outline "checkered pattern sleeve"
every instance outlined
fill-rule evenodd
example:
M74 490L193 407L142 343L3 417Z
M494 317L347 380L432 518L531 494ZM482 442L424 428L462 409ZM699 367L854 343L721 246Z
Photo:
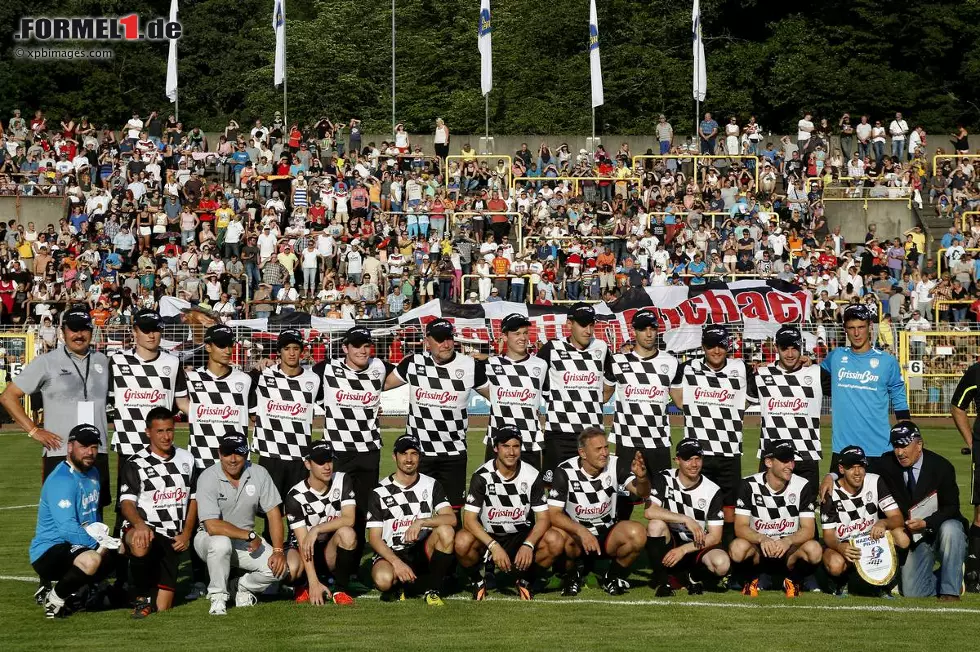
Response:
M544 483L541 475L537 474L536 478L531 485L530 501L531 507L533 512L542 512L547 511L548 505L545 498Z
M554 350L554 345L552 340L548 340L537 353L537 357L541 358L547 365L542 391L546 392L550 390L550 374L547 373L551 366L551 355Z
M667 488L667 471L653 475L650 480L651 484L651 492L648 498L648 503L655 505L659 507L664 507L664 501Z
M821 519L821 526L823 530L835 530L840 521L837 496L836 495L836 484L835 489L831 494L831 496L822 503L820 509Z
M284 505L285 516L288 526L291 531L301 527L306 527L306 522L302 507L296 497L296 488L292 488L287 496Z
M251 370L248 375L251 380L248 395L248 401L247 403L249 414L256 414L258 403L258 389L261 373L259 370Z
M469 512L480 513L486 501L486 479L480 468L471 478L470 486L465 501L464 510Z
M437 481L433 481L432 490L432 513L435 514L444 508L450 508L453 506L448 499L442 485Z
M877 480L877 487L878 507L882 513L887 513L888 511L900 509L899 508L895 499L893 496L883 476L879 476Z
M118 500L120 503L124 501L137 502L142 487L142 483L139 472L139 468L132 459L127 458L123 463L120 476L120 493Z
M743 516L752 516L751 506L752 504L752 488L750 482L750 478L743 478L740 483L736 496L736 501L735 514Z
M398 379L404 383L408 381L409 374L414 361L415 355L410 355L402 359L396 367L392 371Z
M708 527L722 527L724 524L723 497L721 491L716 491L709 504L707 515L707 523Z
M343 481L341 487L341 509L345 506L352 506L356 505L353 476L349 473L344 473Z
M552 507L558 507L564 509L568 496L568 479L567 472L565 468L560 467L555 470L552 484L549 492L548 505Z
M377 487L371 494L366 517L366 523L365 527L368 529L383 529L384 525L384 517L385 511L381 502L381 496Z
M799 518L815 518L816 491L811 482L806 481L800 492L799 501Z
M183 398L188 396L187 378L183 367L179 365L176 371L174 390L174 396L177 398Z
M746 402L753 404L759 402L759 397L756 380L757 374L755 369L743 363L746 371Z

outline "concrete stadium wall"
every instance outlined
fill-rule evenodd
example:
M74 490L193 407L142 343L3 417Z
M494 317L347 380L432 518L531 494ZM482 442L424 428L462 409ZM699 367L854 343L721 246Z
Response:
M34 223L37 230L46 229L49 223L57 228L60 219L65 217L65 200L61 197L26 197L0 196L0 217L5 223L12 219L25 226L30 222Z
M876 223L878 235L885 238L901 237L902 233L918 223L917 219L906 203L899 201L868 201L866 209L863 202L835 202L826 202L825 218L829 230L839 225L846 242L853 243L863 243L868 224Z

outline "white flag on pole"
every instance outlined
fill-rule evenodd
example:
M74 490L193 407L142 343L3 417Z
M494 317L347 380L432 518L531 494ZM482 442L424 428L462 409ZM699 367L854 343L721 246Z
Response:
M274 83L277 87L284 82L286 74L285 51L286 46L285 41L285 0L275 0L274 9L273 25L276 37L276 43L274 69Z
M604 104L604 97L599 48L599 38L597 22L597 16L595 0L590 0L589 46L590 58L592 105L593 108Z
M491 32L492 32L490 6L490 0L481 0L481 4L478 31L478 46L481 57L481 89L483 95L487 95L492 89L492 63Z
M696 101L704 101L706 93L706 87L707 79L705 57L702 35L700 16L699 0L694 0L692 15L692 32L694 61L693 70L693 96Z
M177 39L171 39L169 43L169 52L165 93L172 103L177 101L178 95L177 62ZM169 22L177 22L178 14L178 4L177 0L171 0L171 4L169 18Z

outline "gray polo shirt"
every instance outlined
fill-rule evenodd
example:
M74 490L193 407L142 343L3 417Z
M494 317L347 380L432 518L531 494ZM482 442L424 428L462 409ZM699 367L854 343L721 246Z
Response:
M232 485L218 461L202 472L197 481L196 498L198 505L198 518L200 522L212 519L220 519L244 530L253 530L256 516L263 515L281 503L281 497L266 468L247 462L242 474L237 488Z
M98 452L107 453L107 441L106 402L109 386L109 361L105 355L90 348L89 354L84 357L75 356L63 346L34 358L12 382L26 394L41 393L43 399L44 417L43 428L62 437L62 446L56 450L44 449L44 456L67 456L67 438L72 428L80 423L87 422L97 427L103 436Z

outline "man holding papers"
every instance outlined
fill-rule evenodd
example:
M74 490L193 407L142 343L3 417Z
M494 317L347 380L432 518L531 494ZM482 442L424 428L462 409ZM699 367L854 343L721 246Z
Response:
M879 471L888 484L905 520L905 527L912 539L909 555L901 570L900 587L905 597L921 597L938 596L939 601L956 601L960 599L966 550L965 520L961 514L958 488L953 465L940 455L924 448L920 429L910 421L901 421L891 428L890 439L894 454L892 458L883 458ZM936 560L940 563L940 570L933 572Z

